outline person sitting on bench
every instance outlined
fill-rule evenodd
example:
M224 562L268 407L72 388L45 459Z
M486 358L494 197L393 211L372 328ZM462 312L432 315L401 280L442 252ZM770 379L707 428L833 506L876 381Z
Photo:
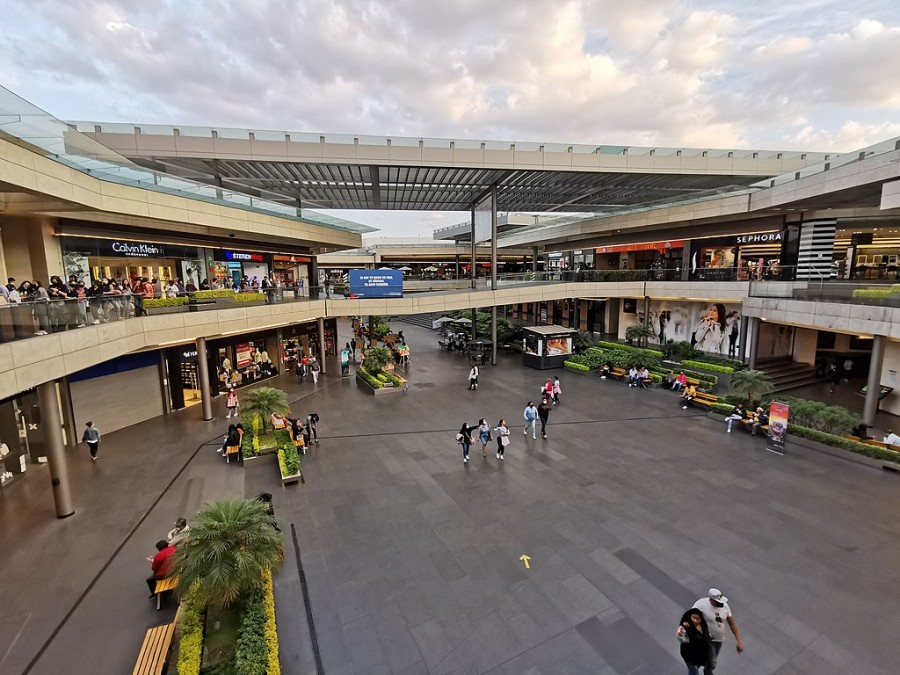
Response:
M671 387L673 390L678 391L682 390L687 384L687 378L684 372L682 370L675 378L675 382Z
M151 576L145 580L150 590L150 600L156 597L155 589L157 582L164 579L169 575L173 561L172 555L175 553L176 548L165 540L161 540L156 543L157 553L150 559L152 572Z
M639 372L635 365L630 367L628 374L628 383L629 387L637 387L638 385Z
M868 427L865 423L861 423L853 428L850 432L851 435L859 438L864 440L870 438L867 432Z
M611 363L608 361L602 366L600 374L602 379L607 379L609 376L613 367Z
M761 427L768 425L769 419L768 415L762 407L758 407L752 420L750 432L752 436L755 436Z
M739 403L734 408L731 414L727 419L727 432L731 433L734 421L742 421L747 419L748 415L745 407L743 403Z
M683 403L682 408L687 409L689 403L693 400L697 393L696 388L693 384L689 384L682 392L681 397Z
M641 389L642 388L647 389L646 383L645 381L651 378L649 370L645 366L639 371L638 376L637 382Z

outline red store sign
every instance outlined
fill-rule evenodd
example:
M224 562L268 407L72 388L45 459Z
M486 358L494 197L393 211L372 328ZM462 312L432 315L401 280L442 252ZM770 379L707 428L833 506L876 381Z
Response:
M683 240L673 240L675 241L654 242L617 245L605 247L599 247L595 249L595 254L656 250L663 254L666 250L683 248L685 243Z

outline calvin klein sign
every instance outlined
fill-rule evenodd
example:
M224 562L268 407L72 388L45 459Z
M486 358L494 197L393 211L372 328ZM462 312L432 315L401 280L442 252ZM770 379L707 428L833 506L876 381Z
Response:
M113 241L110 247L113 253L127 257L143 257L160 256L164 255L162 247L153 244Z
M783 241L784 231L780 231L778 232L773 232L752 234L740 235L736 238L737 245L775 243Z

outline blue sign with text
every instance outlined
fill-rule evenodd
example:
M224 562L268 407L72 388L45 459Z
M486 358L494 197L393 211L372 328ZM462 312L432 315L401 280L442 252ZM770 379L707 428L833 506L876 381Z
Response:
M403 298L403 273L399 270L349 270L349 282L351 295L360 298Z

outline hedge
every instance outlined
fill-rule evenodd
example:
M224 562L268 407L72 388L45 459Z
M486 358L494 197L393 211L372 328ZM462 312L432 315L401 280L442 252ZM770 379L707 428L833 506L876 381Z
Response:
M744 363L739 360L720 356L712 355L701 352L697 355L689 358L689 360L700 362L704 364L717 365L726 367L730 367L735 370L739 370L744 367Z
M381 389L385 385L377 379L367 371L361 367L356 370L356 378L361 379L375 389Z
M592 369L587 366L577 362L570 360L564 361L564 367L576 371L584 372L588 372Z
M249 302L264 301L266 298L265 293L251 292L242 293L234 294L233 298L236 302L243 303Z
M280 675L279 649L276 624L271 572L265 573L263 586L249 594L244 604L235 653L235 670L242 675Z
M301 469L301 461L296 448L291 444L287 444L278 450L278 456L280 468L283 476L292 476L298 474Z
M714 372L718 372L729 375L733 374L735 372L735 368L701 361L691 360L684 360L680 363L684 366L691 368L699 368Z
M641 349L636 347L616 342L602 341L598 341L596 346L608 349L627 350L629 351ZM650 352L655 356L659 358L663 357L663 352L658 350L650 349L642 349L642 351Z
M891 462L900 465L900 452L844 438L840 436L790 423L787 432L801 437L872 458Z
M203 641L203 617L202 610L198 605L195 592L191 588L181 601L182 616L181 621L181 638L179 644L179 650L177 662L177 668L179 675L199 675L202 663Z
M192 296L198 299L232 298L235 294L233 290L229 289L217 289L215 290L200 290L195 292Z
M730 415L732 412L735 406L728 403L717 402L709 406L709 410L716 413L726 415Z
M165 307L174 307L187 305L189 301L189 297L177 297L173 298L159 298L145 299L142 306L146 309Z
M893 294L892 290L888 289L854 289L852 293L852 297L873 298L891 298Z

